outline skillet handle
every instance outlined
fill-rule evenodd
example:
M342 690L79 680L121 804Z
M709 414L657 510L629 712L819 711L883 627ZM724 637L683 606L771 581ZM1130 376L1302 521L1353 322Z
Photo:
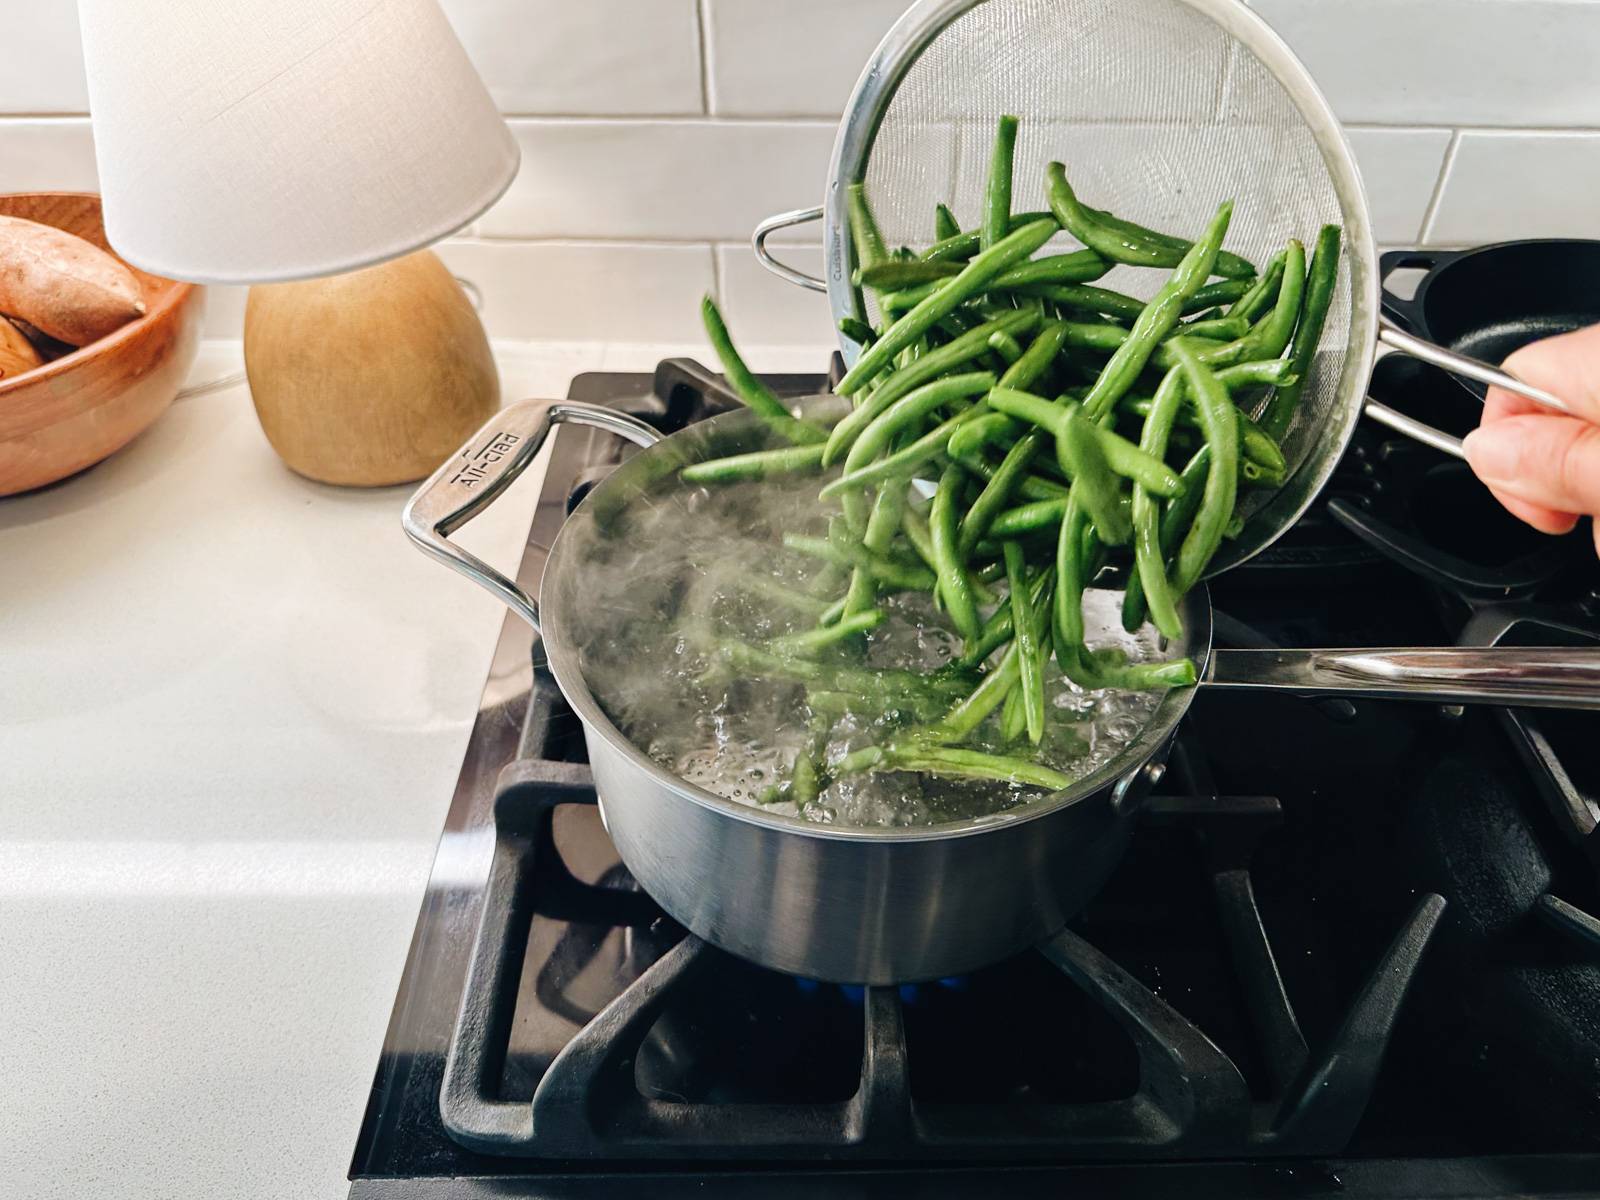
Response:
M1457 256L1459 252L1422 249L1400 249L1386 252L1379 257L1379 275L1382 309L1405 328L1413 332L1425 331L1418 299L1406 300L1390 291L1387 286L1389 278L1394 272L1404 269L1419 269L1430 272Z
M489 591L540 632L538 603L523 588L482 560L448 540L448 536L485 510L532 462L546 442L553 427L567 422L608 430L644 448L656 444L663 436L644 422L620 412L596 405L568 402L525 401L503 408L470 439L460 452L448 459L414 494L403 511L402 522L406 535L423 551Z
M1507 706L1600 710L1600 649L1590 647L1532 648L1502 646L1482 648L1277 650L1214 650L1202 685L1233 690L1269 690L1301 695L1330 693L1452 704L1485 703Z

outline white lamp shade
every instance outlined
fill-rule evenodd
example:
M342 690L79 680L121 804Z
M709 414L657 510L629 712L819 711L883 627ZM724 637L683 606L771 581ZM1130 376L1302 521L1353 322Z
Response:
M499 197L517 171L518 147L435 0L79 0L96 151L108 240L125 259L152 273L200 283L270 282L337 273L398 256L435 241L470 222Z

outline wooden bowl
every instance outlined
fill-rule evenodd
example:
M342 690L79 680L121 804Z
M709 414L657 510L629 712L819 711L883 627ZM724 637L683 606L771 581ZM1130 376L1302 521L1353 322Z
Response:
M187 376L197 350L203 306L203 288L144 273L129 265L142 287L147 313L103 338L34 369L0 381L0 496L30 490L56 481L99 462L132 441L168 408ZM18 217L61 228L108 251L97 194L49 192L0 195L0 215Z

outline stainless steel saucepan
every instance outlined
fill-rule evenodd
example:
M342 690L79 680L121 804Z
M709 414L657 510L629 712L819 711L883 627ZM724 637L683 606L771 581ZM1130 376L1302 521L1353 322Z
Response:
M1070 789L995 816L923 828L875 829L820 826L731 801L677 778L630 743L604 713L581 670L580 614L595 602L584 568L601 542L627 535L629 509L683 486L677 472L688 463L772 446L769 433L747 410L725 413L665 438L633 418L588 404L525 402L505 409L419 489L404 511L405 531L423 550L491 591L539 631L555 678L583 724L603 821L624 862L643 888L672 916L710 943L780 971L831 981L889 984L949 976L1004 958L1059 928L1100 888L1123 854L1139 804L1161 776L1170 739L1196 694L1192 687L1165 695L1139 740ZM1171 652L1194 656L1206 687L1268 689L1294 694L1345 693L1400 699L1600 708L1600 650L1519 648L1279 651L1212 650L1210 599L1202 588L1188 596L1183 613L1188 638ZM477 515L531 463L555 425L566 422L605 428L644 448L594 489L565 524L550 554L537 603L510 579L449 541L447 536ZM836 420L847 402L827 395L799 405L809 417Z

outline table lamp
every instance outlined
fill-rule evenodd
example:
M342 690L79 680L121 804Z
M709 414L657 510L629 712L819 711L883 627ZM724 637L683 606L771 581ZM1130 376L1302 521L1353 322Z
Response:
M269 440L292 468L330 483L395 484L426 475L498 406L498 387L485 335L469 302L435 255L418 250L468 224L499 197L517 172L519 153L514 139L435 0L79 0L84 53L107 238L124 259L152 273L203 284L250 284L244 351L253 396Z

